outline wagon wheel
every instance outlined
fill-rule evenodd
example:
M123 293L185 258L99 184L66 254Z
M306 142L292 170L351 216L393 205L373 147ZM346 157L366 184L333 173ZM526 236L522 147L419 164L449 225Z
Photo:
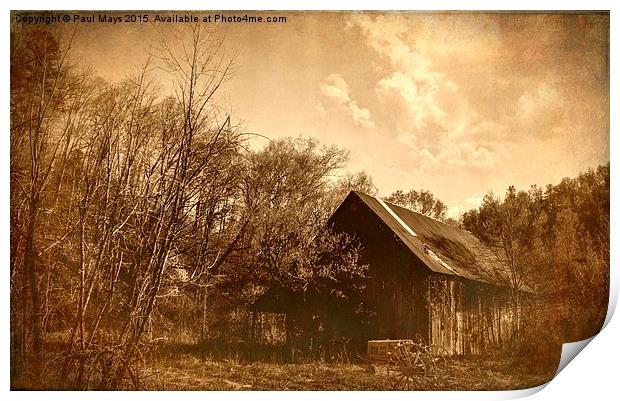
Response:
M403 358L406 362L407 366L409 367L410 371L412 377L417 373L426 371L427 366L422 355L418 352L407 351Z
M407 383L407 389L409 389L409 383L412 379L414 375L414 367L407 363L406 358L396 358L391 361L391 369L395 372L393 385L394 389L402 388L403 384Z
M395 390L401 389L403 384L406 383L408 388L409 377L399 372L394 376L394 378L392 384L392 388Z

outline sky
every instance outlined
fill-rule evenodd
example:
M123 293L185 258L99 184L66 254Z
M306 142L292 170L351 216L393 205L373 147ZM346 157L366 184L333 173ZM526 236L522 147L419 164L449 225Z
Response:
M501 195L510 184L525 190L533 184L544 186L609 161L609 17L605 14L478 13L418 13L410 12L366 13L358 12L290 13L276 12L287 17L287 23L247 23L209 24L225 40L224 53L235 56L233 74L223 87L218 100L246 130L272 138L310 136L327 145L335 145L350 150L350 172L365 170L372 177L382 197L398 189L428 189L448 205L450 217L477 206L488 191ZM145 60L156 28L151 24L97 24L78 24L73 50L74 60L113 83L137 71ZM179 28L178 24L158 25L163 32ZM168 78L160 73L154 77L164 88Z

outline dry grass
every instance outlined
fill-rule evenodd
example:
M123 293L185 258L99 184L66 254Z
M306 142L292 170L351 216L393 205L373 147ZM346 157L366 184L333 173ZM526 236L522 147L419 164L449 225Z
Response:
M358 390L385 389L388 385L386 378L366 373L361 366L353 365L329 365L316 363L310 364L281 364L263 363L241 364L234 361L226 361L222 362L208 361L204 362L200 359L193 356L185 355L178 358L167 358L159 361L156 367L147 368L143 383L148 389L159 390Z
M276 364L259 362L244 364L234 360L221 361L204 360L192 355L162 357L156 361L151 361L143 373L143 383L147 389L158 390L391 390L405 388L395 386L394 374L388 376L384 366L376 366L374 372L363 365L314 363L308 364ZM539 385L549 380L554 372L537 372L516 361L503 361L452 359L442 369L442 380L428 385L427 390L494 390L527 388Z

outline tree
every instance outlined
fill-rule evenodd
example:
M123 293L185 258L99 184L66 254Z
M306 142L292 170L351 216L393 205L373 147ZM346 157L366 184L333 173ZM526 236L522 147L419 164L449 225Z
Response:
M220 287L215 293L230 293L227 300L213 303L231 308L250 302L258 295L272 288L281 289L309 302L308 313L314 310L317 317L325 315L311 299L318 299L319 295L336 298L341 306L354 299L358 287L365 276L364 268L358 264L358 252L353 239L330 232L326 224L333 195L333 185L330 178L346 163L347 153L335 147L321 147L315 140L287 138L271 142L264 148L249 155L243 182L243 208L251 212L252 217L246 235L242 241L246 248L242 255L235 259L237 263L224 266ZM220 311L219 316L226 315L225 311Z
M67 60L72 38L63 50L52 33L37 28L12 31L11 52L11 288L12 310L12 369L17 377L24 371L30 376L24 380L37 389L41 384L41 366L43 341L42 324L42 294L47 294L46 281L42 280L45 265L41 263L41 251L45 246L42 232L47 220L43 212L48 206L46 195L54 167L61 157L66 157L76 123L80 121L87 95L83 90L83 78L74 72Z
M379 191L373 182L372 177L365 171L361 171L356 173L348 173L337 181L335 191L346 194L351 191L358 191L373 196Z
M115 389L124 377L156 304L170 259L175 255L180 240L188 235L191 228L196 222L197 208L222 204L222 193L212 193L208 184L215 174L227 174L220 169L230 167L229 174L235 173L228 160L235 155L240 141L238 133L231 129L229 117L218 123L219 108L214 103L214 96L228 76L232 62L225 59L221 54L221 40L205 30L201 25L194 25L189 32L183 32L174 48L164 40L158 47L158 56L164 70L172 74L176 98L166 109L172 114L164 115L156 126L158 144L149 149L151 153L146 172L148 178L144 185L146 193L139 198L140 208L146 213L136 216L136 243L139 257L134 265L131 280L135 289L131 298L132 312L126 319L120 337L125 345L121 361L117 366L110 384ZM240 234L239 233L213 258L211 268L217 269L230 254L231 250ZM219 218L214 215L203 216L203 223L208 227ZM209 278L199 269L195 269L193 275L204 280ZM238 230L244 231L243 223Z
M503 200L487 194L480 208L466 212L462 218L462 225L495 250L499 258L507 264L509 274L505 281L513 291L514 305L518 302L517 296L520 290L528 288L536 291L537 320L550 322L556 329L559 342L577 341L591 336L601 327L605 314L608 290L609 254L609 164L581 174L576 179L566 178L556 185L548 185L545 190L534 186L528 191L518 191L513 186L509 187Z
M361 171L356 173L346 172L346 174L338 179L333 185L331 191L328 209L332 213L342 202L351 191L357 191L368 194L373 196L377 194L378 190L374 184L371 176L365 171Z
M177 45L163 43L158 50L162 67L171 74L176 96L160 99L148 77L151 59L139 74L112 86L66 66L66 53L52 34L34 29L14 32L12 46L11 137L11 299L12 377L24 386L38 388L43 381L42 368L45 329L62 327L70 332L63 350L63 366L46 373L54 388L123 388L128 381L138 388L139 380L133 367L147 327L151 327L153 315L172 270L190 271L185 285L201 293L209 284L212 274L229 257L248 220L231 208L240 198L241 135L214 102L214 96L228 76L231 64L221 54L221 42L197 25ZM21 372L31 372L31 378L21 378Z
M430 191L424 190L418 191L413 189L408 192L397 190L387 197L385 199L386 201L411 210L440 220L446 220L447 206L442 201L436 198Z

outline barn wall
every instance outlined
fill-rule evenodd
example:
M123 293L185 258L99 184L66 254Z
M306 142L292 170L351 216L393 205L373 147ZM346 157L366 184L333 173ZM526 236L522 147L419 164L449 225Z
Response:
M408 269L396 268L402 264L398 262L390 263L391 259L386 259L374 265L375 275L369 284L368 296L377 307L377 328L375 338L380 339L421 339L425 341L428 330L428 324L427 315L424 303L424 275Z
M428 269L418 261L391 230L357 197L352 197L342 205L332 222L336 230L355 235L363 246L362 263L369 265L369 278L365 296L367 303L377 312L373 326L365 333L360 333L365 340L384 339L420 338L426 341L428 332L428 315L424 304L425 288L424 284Z
M432 346L443 349L450 355L464 355L479 354L495 350L508 348L514 339L513 335L517 332L517 326L518 322L517 313L511 306L507 291L489 285L473 282L450 276L432 275L427 280L427 295L429 322L428 334L429 342Z

